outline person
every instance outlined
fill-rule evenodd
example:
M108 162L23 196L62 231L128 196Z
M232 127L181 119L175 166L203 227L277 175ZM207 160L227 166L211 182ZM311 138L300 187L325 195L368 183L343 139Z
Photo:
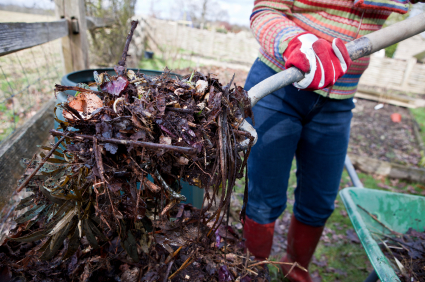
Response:
M274 92L259 101L253 109L255 122L254 126L259 136L257 144L253 147L248 162L248 200L244 225L244 236L248 250L260 261L268 258L271 250L275 221L286 208L288 182L292 162L295 155L297 183L293 211L287 239L287 251L281 262L296 262L307 269L327 220L333 212L348 146L354 96L359 80L369 63L369 56L351 62L344 44L374 31L379 30L392 12L405 13L409 10L408 0L256 0L250 19L252 32L260 44L259 56L252 66L245 84L246 91L263 80L293 65L305 73L305 78L301 81ZM299 268L294 268L287 277L292 281L312 281L310 275ZM282 265L283 275L288 273L290 265Z

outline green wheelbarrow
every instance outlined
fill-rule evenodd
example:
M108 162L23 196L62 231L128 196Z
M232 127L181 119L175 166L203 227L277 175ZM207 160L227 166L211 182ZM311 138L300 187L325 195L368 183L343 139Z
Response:
M346 188L341 191L340 195L345 206L350 219L374 269L365 281L370 282L375 281L379 278L382 282L395 281L400 281L389 261L384 255L379 246L377 241L372 237L373 232L390 235L389 231L370 216L366 211L376 216L378 220L393 230L403 234L411 227L419 231L425 230L425 197L383 191L364 188L359 179L347 155L345 165L353 183L357 187Z

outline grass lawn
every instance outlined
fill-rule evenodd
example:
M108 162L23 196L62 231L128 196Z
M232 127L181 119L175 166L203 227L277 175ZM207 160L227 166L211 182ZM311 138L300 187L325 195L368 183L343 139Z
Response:
M425 143L425 112L424 108L418 108L414 109L410 109L413 115L418 123L421 130L420 132L423 140L424 140Z

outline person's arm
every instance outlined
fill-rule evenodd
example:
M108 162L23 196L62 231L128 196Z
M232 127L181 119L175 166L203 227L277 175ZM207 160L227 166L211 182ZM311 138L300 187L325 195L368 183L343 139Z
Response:
M321 89L333 85L340 77L344 75L352 63L345 46L342 40L335 38L332 43L318 37L304 30L291 21L293 1L277 0L256 0L254 3L253 13L251 15L251 29L255 37L265 52L284 63L286 69L293 66L304 72L305 78L299 82L294 84L294 86L301 89L314 90Z
M290 40L300 34L306 31L299 27L295 23L290 20L292 14L291 9L294 1L264 0L256 0L254 3L254 7L250 19L250 24L252 32L264 51L273 56L280 61L284 62L283 56L282 56L287 47Z

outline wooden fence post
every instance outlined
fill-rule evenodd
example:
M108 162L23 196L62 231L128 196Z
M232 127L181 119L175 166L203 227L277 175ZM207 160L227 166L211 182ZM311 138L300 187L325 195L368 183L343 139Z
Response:
M411 74L413 69L417 62L417 59L413 57L408 59L406 69L404 75L403 80L401 84L401 90L408 92L407 87L408 89L408 85L410 74Z
M87 36L87 24L86 20L84 0L55 0L56 12L56 16L68 20L69 24L69 35L62 38L62 53L64 65L64 73L66 73L89 68L89 55L88 57L89 48Z

